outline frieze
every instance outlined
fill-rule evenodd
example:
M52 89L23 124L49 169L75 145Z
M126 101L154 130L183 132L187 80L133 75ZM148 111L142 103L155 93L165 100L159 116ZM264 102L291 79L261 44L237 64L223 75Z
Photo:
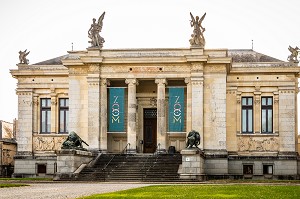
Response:
M294 93L294 91L292 90L283 90L285 91L280 91L280 93Z
M233 91L227 91L226 94L235 94L237 92Z
M89 72L99 72L100 70L100 66L98 65L90 65L89 68Z
M226 72L226 67L224 66L225 67L219 66L206 66L204 69L205 72L215 73L219 73L222 72L222 73Z
M70 66L69 70L69 74L85 74L89 71L85 68L71 68Z
M278 151L279 149L279 141L277 137L267 137L269 138L263 137L239 137L238 142L238 151L256 151L260 152L269 151Z
M67 135L65 136L34 136L33 139L33 147L34 151L51 151L60 150L63 142L64 142L67 136Z
M199 63L192 63L191 70L193 72L198 72L203 71L203 64Z

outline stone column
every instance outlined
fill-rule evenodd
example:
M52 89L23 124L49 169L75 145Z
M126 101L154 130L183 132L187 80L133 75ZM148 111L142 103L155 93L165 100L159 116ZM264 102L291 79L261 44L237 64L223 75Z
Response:
M256 91L254 93L254 114L253 112L254 120L253 124L254 130L253 128L254 133L261 133L261 119L260 121L261 115L261 92L258 90L261 88L257 87L256 86Z
M238 134L242 133L241 126L241 95L242 93L238 91L236 93L236 133Z
M104 78L100 80L100 118L100 149L99 149L102 153L106 153L107 151L107 85L109 85L109 80Z
M18 98L18 128L17 137L18 143L17 148L17 155L32 155L32 145L33 115L32 116L33 110L33 102L32 91L31 89L25 90L19 90L18 88L17 92Z
M39 132L38 125L38 114L39 116L38 110L39 100L38 96L40 95L36 94L33 94L33 133L37 133Z
M201 142L199 146L199 148L203 148L204 137L203 130L203 86L203 77L199 77L197 78L191 78L192 90L192 129L198 131L200 134L201 138Z
M167 135L166 130L167 126L166 119L166 113L165 94L165 87L167 84L167 80L165 79L155 79L155 83L157 84L157 139L158 149L157 147L158 153L165 153L167 148L166 135Z
M274 100L273 98L274 103L273 104L274 118L273 122L274 120L273 128L274 126L274 133L279 133L279 92L275 92L273 93L274 95Z
M191 121L192 115L192 92L191 79L189 78L185 78L185 82L187 85L187 101L186 99L187 103L186 108L187 109L186 114L187 112L186 119L186 129L187 133L191 131L192 129L192 119Z
M99 76L89 76L87 77L88 87L88 139L87 141L89 145L89 150L92 151L99 151L100 131L100 98L100 91Z
M56 117L57 119L57 96L54 89L52 90L51 88L51 95L50 93L51 99L51 133L56 133L58 130L57 121Z
M131 144L130 145L130 148L127 150L129 154L130 153L136 153L136 138L137 134L136 129L136 114L137 108L136 91L136 87L138 84L138 83L137 79L133 79L135 78L131 79L127 79L126 78L125 83L128 84L128 106L127 125L127 143Z

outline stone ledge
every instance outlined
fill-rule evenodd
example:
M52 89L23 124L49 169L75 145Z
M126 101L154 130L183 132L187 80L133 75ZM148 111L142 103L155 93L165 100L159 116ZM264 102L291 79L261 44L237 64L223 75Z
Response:
M91 152L79 150L71 149L63 149L57 152L57 154L61 156L66 155L86 156L93 156Z

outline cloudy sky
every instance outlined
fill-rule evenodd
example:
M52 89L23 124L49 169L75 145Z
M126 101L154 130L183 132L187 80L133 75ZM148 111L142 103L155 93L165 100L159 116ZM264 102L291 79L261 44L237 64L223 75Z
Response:
M17 81L10 76L9 69L17 69L18 57L18 51L27 49L30 53L27 57L31 64L66 54L71 49L74 42L74 50L84 50L89 46L87 33L93 18L97 18L105 11L104 25L101 36L105 38L104 48L172 48L189 47L189 41L192 30L189 24L190 17L189 12L201 16L206 12L207 13L202 25L206 28L204 35L206 39L206 48L250 49L252 39L254 43L254 50L285 61L289 54L288 45L300 46L300 0L188 0L93 0L85 1L63 0L0 0L0 109L0 119L11 122L17 115L17 97L15 93Z

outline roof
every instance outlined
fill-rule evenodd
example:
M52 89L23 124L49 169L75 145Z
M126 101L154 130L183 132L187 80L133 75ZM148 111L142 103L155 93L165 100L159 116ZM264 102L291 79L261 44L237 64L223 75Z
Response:
M65 55L54 58L40 62L33 64L34 65L62 65L62 61L61 60L66 58L70 56L68 55L69 54Z
M228 56L233 58L233 62L283 62L283 61L257 52L252 50L253 49L232 49L228 50Z
M233 58L233 62L283 62L283 61L269 56L252 50L253 49L229 49L228 52L228 56ZM34 65L62 65L62 59L66 59L71 58L69 57L73 55L67 54L68 55L63 55L58 57L47 60L33 64Z

